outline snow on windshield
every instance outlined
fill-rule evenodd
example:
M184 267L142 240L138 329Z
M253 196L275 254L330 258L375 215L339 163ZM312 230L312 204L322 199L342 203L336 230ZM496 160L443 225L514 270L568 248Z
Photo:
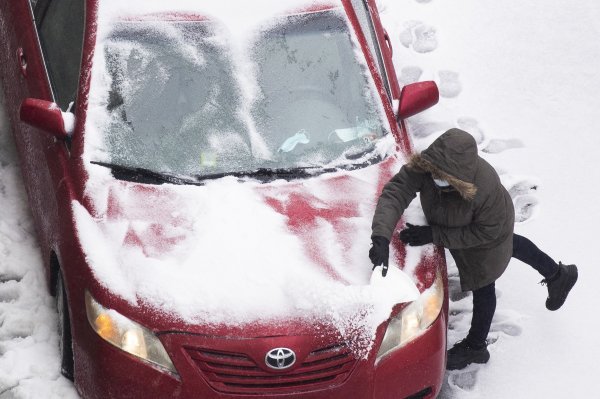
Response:
M106 148L110 155L110 161L120 165L137 166L160 171L190 175L197 174L217 161L233 170L241 169L245 161L250 158L250 147L244 122L238 114L241 104L241 93L234 84L234 71L222 44L216 40L209 22L182 22L169 24L155 21L129 21L116 24L105 39L104 53L111 84L106 107L110 119L104 130Z
M125 16L111 8L100 12L99 36L94 62L88 129L97 131L95 144L87 139L86 152L91 160L184 175L198 176L264 168L291 168L311 166L343 166L357 163L357 159L377 156L377 143L390 129L364 58L340 3L331 10L287 15L282 10L304 10L312 3L290 2L275 7L268 1L258 2L271 8L263 20L236 19L244 9L224 13L220 6L196 6L187 17L147 13L162 9L155 7L142 8L137 15Z
M94 208L92 214L76 201L73 205L79 238L95 277L112 292L133 304L144 302L189 323L244 324L266 319L317 318L333 324L361 355L368 354L377 326L388 318L392 307L399 300L368 286L371 271L368 256L370 225L379 177L377 168L365 168L348 175L348 182L344 190L330 189L325 177L308 180L302 185L307 205L317 214L335 209L354 209L335 223L320 216L298 232L290 229L288 217L277 210L274 201L287 206L295 201L294 193L280 194L277 182L269 186L276 190L267 194L259 183L240 183L232 177L207 182L206 186L145 186L114 180L107 168L87 163L94 160L127 162L128 150L144 162L135 166L168 168L169 157L155 161L156 152L142 140L125 145L126 135L132 122L146 130L157 129L151 121L158 118L167 130L173 116L195 108L182 119L178 135L156 134L157 148L179 148L178 161L210 166L220 154L204 153L184 138L205 131L202 147L233 151L238 160L244 152L267 159L275 152L291 153L315 137L298 126L282 134L274 146L260 132L263 127L253 122L252 109L260 97L259 74L243 48L256 33L281 29L271 21L285 10L307 8L306 2L285 2L264 0L250 3L233 13L224 4L199 5L195 2L181 2L181 7L152 2L139 2L140 13L178 11L212 16L209 22L195 23L146 21L123 15L120 2L103 2L99 12L98 41L93 64L84 156L90 177L85 190ZM369 112L361 114L360 105L351 111L354 125L342 125L335 131L336 145L358 140L354 152L373 145L378 153L389 153L395 146L380 102L374 102ZM337 61L354 63L367 83L341 94L371 101L376 90L353 33L347 29L353 44L345 54L355 56ZM170 100L149 107L133 100L133 94L147 101L159 94L134 84L151 70L155 80L167 86ZM306 88L309 95L326 96L332 86L345 86L342 75L323 78L327 86ZM203 72L211 75L210 86L200 87L179 78ZM120 151L109 151L102 132L108 127L122 131L109 142ZM323 234L340 242L339 246L321 247L314 234ZM225 95L224 77L238 81L239 93ZM242 18L245 7L252 7L252 15L257 15L257 9L266 10L264 20ZM211 23L217 19L231 30L225 41ZM406 270L413 270L422 254L408 255ZM328 23L338 24L343 12L339 8ZM206 124L198 130L185 128L201 121ZM390 174L401 166L395 161L389 163ZM174 68L171 55L183 59ZM298 105L295 112L307 112L306 107ZM260 106L272 113L270 103ZM327 263L331 269L325 271L321 263ZM186 166L174 172L188 172ZM324 252L316 260L314 252ZM189 38L197 39L192 47Z

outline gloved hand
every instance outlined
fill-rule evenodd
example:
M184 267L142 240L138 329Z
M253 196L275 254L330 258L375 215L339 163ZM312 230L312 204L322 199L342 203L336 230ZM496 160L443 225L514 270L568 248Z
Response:
M387 238L379 236L373 236L372 239L372 246L369 252L369 257L373 264L373 269L378 266L383 264L382 274L385 278L388 269L389 255L389 246L390 242Z
M433 241L432 228L429 226L417 226L407 223L408 228L401 231L400 235L400 239L405 243L411 246L420 246L434 242Z

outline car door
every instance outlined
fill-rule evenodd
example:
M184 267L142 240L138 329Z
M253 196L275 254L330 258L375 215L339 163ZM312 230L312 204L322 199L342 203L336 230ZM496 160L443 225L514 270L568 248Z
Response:
M0 13L2 36L7 38L4 51L5 62L3 73L7 106L20 159L27 192L42 250L47 252L52 246L54 228L57 224L57 212L56 189L64 177L63 166L68 156L68 144L40 130L25 124L19 120L20 105L25 99L30 98L56 102L65 110L74 98L78 82L84 22L84 5L82 0L13 0L2 2Z

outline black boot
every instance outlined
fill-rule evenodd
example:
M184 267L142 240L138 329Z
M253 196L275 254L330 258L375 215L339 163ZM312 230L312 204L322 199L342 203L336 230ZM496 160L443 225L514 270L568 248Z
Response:
M547 285L548 291L548 297L546 301L546 305L547 309L554 311L560 308L564 303L570 291L578 279L578 270L576 265L564 265L559 262L559 269L555 276L542 280L541 284Z
M488 362L490 355L486 345L478 348L470 345L466 339L455 344L447 353L447 364L446 368L449 370L460 370L472 363L476 363L483 364Z

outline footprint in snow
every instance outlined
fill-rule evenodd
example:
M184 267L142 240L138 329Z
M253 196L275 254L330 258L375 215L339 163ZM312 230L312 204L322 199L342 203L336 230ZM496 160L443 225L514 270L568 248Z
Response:
M509 322L502 323L492 323L491 327L490 332L494 333L495 332L500 332L510 336L517 336L521 335L522 331L522 327L516 324Z
M446 122L420 122L417 116L415 116L412 121L409 122L410 128L410 133L416 138L424 138L434 134L439 133L440 134L453 127L452 125Z
M7 274L0 274L0 284L5 283L11 281L15 281L17 282L21 281L22 278L23 277L15 274L5 273Z
M0 283L0 303L5 302L11 302L19 298L19 288L18 281L14 280L10 280L5 282Z
M478 365L472 365L463 370L450 372L448 380L449 385L459 388L462 390L471 391L476 384L477 380L477 375L479 367Z
M417 66L407 66L402 68L399 77L399 81L402 86L417 82L420 78L423 72L421 68Z
M457 127L471 134L475 139L478 145L482 143L485 139L485 135L483 131L480 127L477 119L470 117L461 117L457 119Z
M522 223L532 218L535 214L539 202L535 195L539 187L539 183L531 179L518 179L510 175L502 176L503 183L511 196L515 210L515 223Z
M10 319L12 320L5 322L0 329L0 344L3 341L9 341L15 339L24 338L32 336L34 332L34 327L33 323L29 320Z
M0 390L0 399L18 399L18 395L17 397L16 394L11 391L16 388L20 385L18 383L11 386L5 387L7 388L1 387L0 388L4 390Z
M533 196L529 195L522 195L514 198L515 216L515 222L520 223L524 222L530 219L534 216L537 206L539 202L537 198Z
M528 180L522 180L517 183L513 184L508 190L510 197L514 199L519 196L532 194L532 193L536 192L538 188L538 184L532 181Z
M454 278L448 277L448 289L449 297L450 301L455 302L459 301L471 295L472 294L468 291L465 292L461 290L460 282L458 278Z
M510 149L521 148L525 146L522 141L518 139L492 139L482 151L487 153L494 154L500 153Z
M436 28L419 21L409 21L404 24L404 28L400 34L400 41L403 46L407 48L411 48L418 53L426 53L434 51L438 47L437 34Z
M461 370L446 371L446 379L439 396L440 399L448 399L460 397L460 393L464 391L472 391L475 387L477 383L479 370L487 366L484 364L472 364ZM492 332L488 338L487 342L489 350L498 340L497 335Z
M452 98L456 97L460 94L462 90L462 86L459 79L459 74L456 72L448 70L438 71L439 79L439 88L440 96L447 98Z
M522 331L522 327L518 324L517 320L519 316L513 312L497 311L494 317L490 331L491 331L490 337L488 339L488 344L495 342L498 337L498 333L503 333L509 336L517 336L521 335ZM494 337L493 342L492 342L492 337Z

